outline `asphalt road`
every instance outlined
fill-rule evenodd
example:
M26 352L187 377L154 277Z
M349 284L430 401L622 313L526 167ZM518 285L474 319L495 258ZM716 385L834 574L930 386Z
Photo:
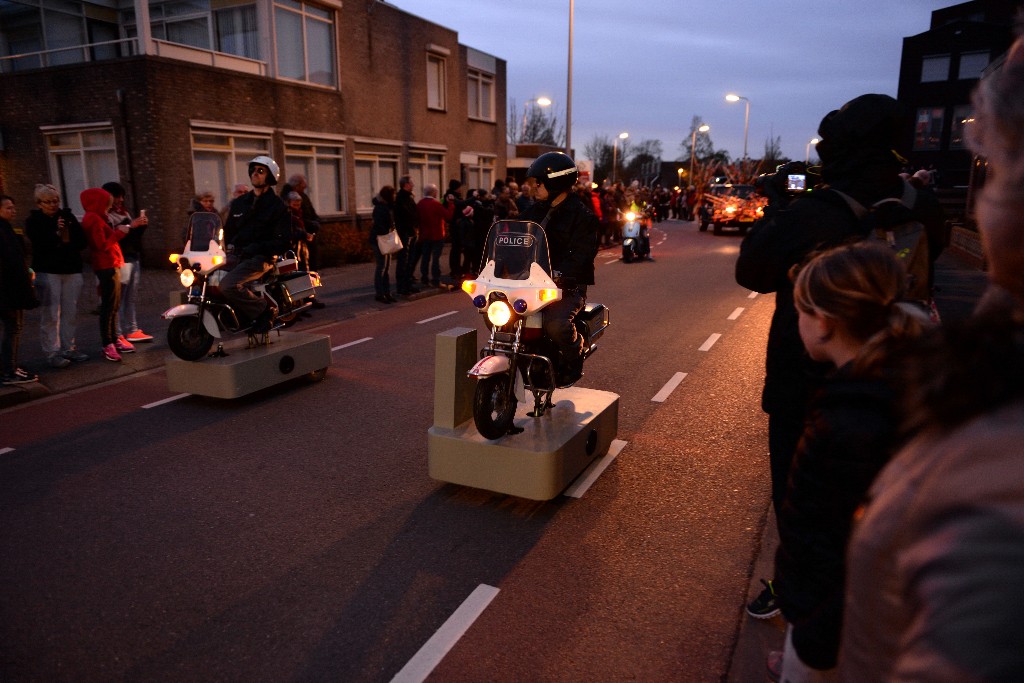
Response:
M742 609L763 557L768 497L765 418L759 409L764 347L773 301L735 286L732 271L739 239L697 232L689 223L666 222L655 229L654 262L624 265L613 251L601 252L590 299L610 306L612 322L580 385L620 394L618 439L626 445L584 496L540 503L433 481L426 474L426 433L432 422L434 336L453 327L481 327L464 293L424 297L392 306L375 305L366 274L348 268L326 273L325 308L301 326L330 335L336 351L325 382L294 381L235 401L173 395L165 386L160 339L117 366L94 361L52 375L49 397L0 411L0 678L7 680L311 680L356 681L420 680L457 681L671 680L688 681L750 680L764 653L742 645L751 627ZM778 624L756 624L752 637L775 642Z

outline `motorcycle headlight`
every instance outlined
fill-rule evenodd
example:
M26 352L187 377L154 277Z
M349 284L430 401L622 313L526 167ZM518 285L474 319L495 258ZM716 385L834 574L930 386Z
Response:
M512 311L509 305L506 301L494 301L487 307L487 316L489 321L494 325L498 327L506 325L512 318Z
M195 273L190 269L184 269L180 275L180 281L183 286L187 288L191 287L195 280Z
M637 218L635 213L630 211L625 214L625 217L627 221L633 221Z

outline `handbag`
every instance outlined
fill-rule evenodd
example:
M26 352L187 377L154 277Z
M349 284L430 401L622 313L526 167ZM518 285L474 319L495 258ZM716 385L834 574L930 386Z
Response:
M403 248L402 242L398 235L397 230L392 229L385 235L377 235L377 242L380 252L384 255L395 253L399 251Z

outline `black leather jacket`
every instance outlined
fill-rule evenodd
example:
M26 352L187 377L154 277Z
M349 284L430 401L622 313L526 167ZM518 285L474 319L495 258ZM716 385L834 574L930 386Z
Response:
M258 196L252 191L235 199L230 204L225 232L228 243L234 245L234 253L243 258L261 255L269 262L273 256L281 255L291 247L291 218L287 206L274 192L271 187Z
M599 221L590 208L576 194L569 194L565 200L552 209L549 202L536 202L519 218L540 223L551 213L545 228L552 269L560 272L563 278L571 278L575 285L594 285L594 260L598 251Z

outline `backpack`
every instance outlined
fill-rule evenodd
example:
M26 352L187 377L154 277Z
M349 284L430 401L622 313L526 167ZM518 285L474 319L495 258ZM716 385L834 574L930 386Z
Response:
M913 209L917 196L917 190L904 180L904 191L901 197L892 197L883 199L866 208L847 194L832 189L844 199L860 222L861 231L865 239L878 241L889 245L904 264L907 273L906 300L925 303L931 301L930 280L930 262L927 231L923 223L915 217Z

